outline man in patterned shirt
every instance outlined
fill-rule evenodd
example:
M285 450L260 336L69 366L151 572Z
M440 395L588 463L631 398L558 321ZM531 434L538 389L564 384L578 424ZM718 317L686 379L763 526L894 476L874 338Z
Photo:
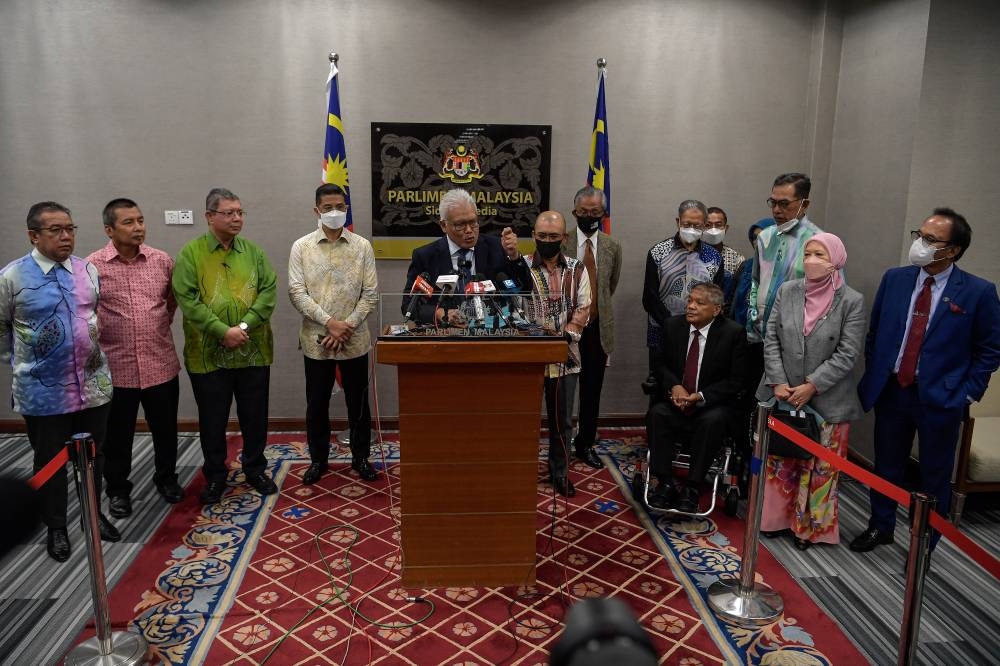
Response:
M530 261L531 295L527 299L527 315L530 320L540 325L550 334L567 336L570 341L567 362L550 364L546 367L544 385L549 432L548 464L551 483L560 495L570 497L575 496L575 490L568 477L568 439L572 428L571 417L577 381L580 371L579 341L588 322L591 299L591 288L587 271L582 261L567 256L560 250L567 237L565 218L556 211L547 211L540 214L536 220L533 231L536 250Z
M707 207L707 219L702 238L703 242L717 250L722 255L723 281L721 285L725 299L722 313L729 313L735 288L737 270L746 258L733 248L724 243L729 227L727 213L718 206Z
M668 317L684 314L691 286L701 282L711 282L721 287L723 278L722 257L719 251L701 240L707 222L707 209L701 201L690 199L680 203L676 220L677 230L674 235L654 245L649 251L647 257L642 302L648 315L647 344L650 354L650 369L652 369L654 351L660 346L662 339L662 326Z
M274 494L278 489L266 473L265 451L268 420L269 372L273 357L273 339L269 320L276 304L276 275L262 248L238 235L243 227L245 213L237 196L225 188L213 188L207 196L205 217L210 231L185 245L178 256L172 279L173 293L182 312L185 340L184 359L199 412L200 441L204 457L203 472L208 482L199 499L204 504L217 504L226 489L226 432L231 404L235 397L243 443L242 466L246 482L262 495Z
M105 449L104 477L111 515L119 519L132 514L130 473L137 412L141 405L152 436L154 453L154 483L160 495L169 503L181 502L185 493L177 481L177 418L180 368L170 330L177 304L170 286L174 260L164 252L146 245L144 217L136 202L120 197L108 203L103 210L104 230L109 239L108 245L86 257L98 271L101 287L98 315L101 347L108 359L114 384Z
M315 484L328 469L331 431L329 416L330 398L339 368L347 407L353 468L363 480L374 481L378 476L369 461L371 429L368 396L368 366L371 343L366 319L378 302L374 253L370 241L344 228L348 210L344 191L336 184L323 184L316 190L314 212L319 216L317 229L295 241L291 249L288 268L289 296L294 307L303 316L298 342L304 356L306 391L306 430L311 463L302 478L303 484Z
M67 208L50 200L32 205L27 217L28 236L34 250L0 270L0 359L12 365L12 406L25 420L28 438L34 452L33 469L36 473L59 453L74 433L91 432L96 448L94 489L100 498L103 445L112 390L108 363L98 344L98 274L95 267L73 254L76 228ZM47 553L58 562L66 561L70 555L67 522L68 483L64 465L40 489L43 523L48 527ZM120 541L121 535L102 513L98 513L100 537L106 541Z

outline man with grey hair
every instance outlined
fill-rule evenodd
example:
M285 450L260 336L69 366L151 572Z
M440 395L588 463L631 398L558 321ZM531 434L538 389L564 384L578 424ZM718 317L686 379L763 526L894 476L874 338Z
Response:
M591 287L591 301L589 307L589 321L583 330L579 344L581 366L579 378L579 409L578 430L573 443L576 457L592 468L600 469L603 465L592 448L597 439L597 422L600 410L600 400L606 366L614 345L614 312L612 298L617 287L622 266L622 249L618 241L599 229L607 213L607 200L604 192L591 186L586 186L575 193L573 214L577 228L570 231L562 247L563 255L581 260L586 269Z
M185 338L184 359L199 412L200 441L204 457L203 472L208 483L199 498L203 504L217 504L226 490L226 432L231 404L235 397L243 443L242 464L246 482L262 495L274 494L278 489L266 473L265 450L268 420L269 369L273 359L273 340L269 321L276 303L276 275L262 248L240 236L245 215L239 198L226 188L214 188L207 195L205 216L209 231L186 244L178 256L172 279L176 300L182 312Z
M459 274L459 290L477 274L493 281L500 272L519 281L523 288L528 278L517 244L517 237L510 227L505 227L499 237L480 234L478 216L474 198L466 190L454 189L443 194L440 203L440 225L444 236L413 251L405 285L401 311L406 313L410 291L417 277L426 273L425 279L434 284L440 275L450 273ZM435 298L428 298L417 310L413 319L425 323L436 322L444 315Z
M662 342L662 327L668 317L684 314L691 285L701 282L711 282L721 286L724 275L722 268L723 259L719 251L700 240L707 221L707 208L700 200L688 199L680 203L676 220L676 231L674 235L654 245L649 251L647 257L642 302L648 315L647 342L651 354Z
M647 414L647 435L651 453L650 470L660 483L648 500L653 507L673 508L686 513L697 512L700 486L720 448L729 423L739 418L739 398L745 386L745 332L741 326L722 316L723 292L717 284L696 283L690 287L684 314L669 317L664 322L662 339L654 358L653 370L659 390ZM672 476L674 445L681 438L689 438L691 443L690 467L683 489L674 488Z
M0 270L0 358L11 367L11 403L14 410L22 415L33 454L33 472L38 473L63 450L75 433L91 433L95 444L95 492L99 499L104 458L103 446L112 389L108 363L98 343L99 277L94 266L73 254L76 228L68 208L52 200L33 204L27 216L27 234L33 250ZM47 552L55 561L64 562L71 556L67 527L68 483L64 464L60 464L53 475L38 491L42 520L48 529ZM119 541L122 536L101 512L98 518L100 535L103 541ZM4 506L4 511L18 511L18 506Z

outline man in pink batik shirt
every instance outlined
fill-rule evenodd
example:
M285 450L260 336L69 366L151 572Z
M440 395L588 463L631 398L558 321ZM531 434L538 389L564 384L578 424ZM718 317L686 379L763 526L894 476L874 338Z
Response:
M137 204L130 199L118 198L108 203L103 212L104 230L110 240L106 246L87 257L97 269L102 287L97 310L101 347L108 359L114 388L106 436L104 474L111 515L120 518L132 514L131 493L133 484L129 479L137 414L140 403L153 438L156 489L166 502L177 503L183 499L184 492L177 480L177 419L180 369L170 329L176 307L171 284L174 261L169 255L145 244L144 218Z

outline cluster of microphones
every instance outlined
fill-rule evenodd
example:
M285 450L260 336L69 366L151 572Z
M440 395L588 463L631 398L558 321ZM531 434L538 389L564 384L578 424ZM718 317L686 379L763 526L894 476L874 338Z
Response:
M436 298L436 307L444 311L442 322L453 322L454 318L449 318L449 312L457 310L462 313L461 321L464 328L508 328L531 332L540 328L527 320L520 305L521 287L505 273L498 273L495 282L478 273L471 276L464 284L463 296L456 295L461 280L456 273L441 274L432 284L428 272L417 275L409 292L409 299L404 316L406 320L414 322L422 304Z

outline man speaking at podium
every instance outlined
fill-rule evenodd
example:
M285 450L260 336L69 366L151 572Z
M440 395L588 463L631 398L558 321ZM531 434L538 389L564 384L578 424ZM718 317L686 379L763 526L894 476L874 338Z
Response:
M500 272L513 276L523 286L527 278L524 262L519 262L520 256L517 246L517 237L510 227L504 228L500 238L479 234L479 222L474 199L466 190L454 189L443 194L440 203L439 223L446 236L414 250L408 271L401 311L407 313L410 293L417 278L425 273L424 279L433 285L441 274L454 273L460 277L456 293L463 293L465 285L475 275L480 274L493 281ZM444 310L437 307L437 298L430 297L411 315L415 321L427 323L437 321L444 316ZM460 315L455 309L448 317Z

